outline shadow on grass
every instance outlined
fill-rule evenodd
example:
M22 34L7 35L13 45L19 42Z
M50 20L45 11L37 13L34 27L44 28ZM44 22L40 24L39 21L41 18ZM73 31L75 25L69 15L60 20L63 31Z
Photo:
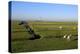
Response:
M27 32L25 31L12 31L13 33L20 32Z
M25 41L30 39L28 38L15 38L17 39L12 39L12 41Z
M28 38L20 38L12 39L12 41L23 41L32 40L41 39L39 38L34 38L30 37Z
M62 38L62 36L45 36L47 37L43 37L46 38Z
M37 40L35 39L31 39L31 37L27 38L16 38L11 40L14 41L21 41L32 40ZM47 37L43 37L48 39L55 38L63 38L60 36L45 36Z
M28 38L16 38L11 40L14 41L22 41L33 40L37 40L35 39L31 39L31 37L26 37ZM64 37L60 36L46 36L43 38L49 39L53 38L57 38L60 39ZM74 41L78 40L77 36L76 38L73 38L72 41Z

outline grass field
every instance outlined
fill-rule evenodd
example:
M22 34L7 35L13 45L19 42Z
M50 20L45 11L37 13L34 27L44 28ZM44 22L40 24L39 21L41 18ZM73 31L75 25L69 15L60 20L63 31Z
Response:
M29 24L34 31L42 37L41 39L32 40L28 40L28 38L32 35L28 34L28 33L24 27L25 26L19 25L17 25L21 22L19 21L12 21L11 26L11 44L12 50L11 48L12 52L25 52L40 51L54 50L58 50L71 49L77 49L78 47L78 40L76 39L78 35L77 32L78 34L77 29L77 22L42 22L38 21L40 22L36 21L32 21L34 22L30 21ZM63 36L66 34L72 34L71 40L69 42L67 39L63 39ZM62 29L59 29L60 26L62 26Z

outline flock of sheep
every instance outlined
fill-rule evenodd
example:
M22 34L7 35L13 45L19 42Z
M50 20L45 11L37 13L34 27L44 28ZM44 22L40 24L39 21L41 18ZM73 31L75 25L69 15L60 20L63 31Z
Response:
M70 40L72 35L70 34L68 35L66 34L62 37L65 39ZM61 31L63 27L61 26L59 26L59 28Z

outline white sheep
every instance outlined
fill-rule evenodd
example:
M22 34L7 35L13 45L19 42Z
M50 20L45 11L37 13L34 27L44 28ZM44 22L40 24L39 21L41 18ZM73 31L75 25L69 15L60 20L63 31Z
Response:
M67 40L70 40L72 35L71 34L67 36Z
M60 31L63 27L61 26L59 26Z
M66 38L67 36L68 35L64 35L63 38Z
M70 35L65 34L63 37L63 38L68 40L69 42L71 40L71 36L73 35L69 34Z

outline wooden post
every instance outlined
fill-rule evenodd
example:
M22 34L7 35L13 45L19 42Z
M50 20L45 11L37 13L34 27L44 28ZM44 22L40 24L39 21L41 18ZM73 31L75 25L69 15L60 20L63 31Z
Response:
M22 25L23 24L27 31L32 37L28 39L31 39L29 40L40 39L41 37L41 36L35 33L33 29L29 26L28 22L23 21L18 25Z

